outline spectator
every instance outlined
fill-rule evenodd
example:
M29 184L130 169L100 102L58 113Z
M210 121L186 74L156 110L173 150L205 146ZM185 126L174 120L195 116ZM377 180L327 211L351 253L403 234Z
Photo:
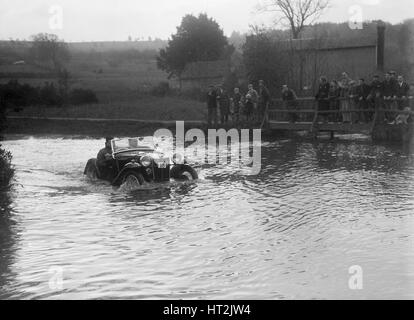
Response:
M386 72L384 78L385 78L382 84L382 95L384 100L383 105L384 109L389 110L394 110L397 108L395 99L397 82L396 81L392 76L390 72ZM393 120L395 116L393 112L385 112L385 117L389 122Z
M230 100L226 90L223 87L219 88L217 98L219 106L220 112L220 122L222 125L226 125L228 123L230 110Z
M270 93L263 80L259 80L259 89L258 96L259 94L258 105L258 120L261 121L264 119L266 120L265 117L267 113L271 98Z
M209 88L207 95L208 118L208 126L211 126L214 121L214 126L217 127L217 94L216 90L214 86L210 85Z
M358 103L357 102L358 109L367 110L369 107L368 98L370 94L371 89L369 85L366 84L364 79L362 77L359 81L359 82L358 86L356 90L357 99ZM371 122L372 120L372 113L371 113L367 111L362 111L359 113L359 117L360 121L365 122Z
M370 86L371 87L371 91L368 100L370 103L374 108L374 109L378 110L382 109L383 104L382 93L382 88L383 86L381 81L380 80L378 75L375 75L372 82ZM384 119L384 115L382 112L378 112L378 116L377 121L381 121L381 123Z
M240 112L242 105L242 99L243 97L241 93L240 94L240 89L236 87L234 90L233 96L231 100L232 102L232 120L237 124L239 123L240 119Z
M398 77L395 95L396 95L397 101L397 105L399 110L402 110L408 107L408 99L409 95L410 87L408 83L404 81L404 77L400 75Z
M258 93L254 88L252 84L249 84L248 87L248 91L246 95L245 113L246 115L247 121L249 121L251 116L254 114L255 110L257 110L258 97Z
M329 98L330 85L325 76L321 76L320 81L319 88L315 98L318 102L318 111L322 111L323 112L321 116L325 123L328 119L328 115L325 111L329 111L329 102L328 98Z
M347 73L343 73L342 78L339 84L340 88L340 109L342 112L342 121L345 123L351 123L352 121L352 116L350 112L348 112L350 109L350 82L352 81L349 77Z
M340 115L339 114L339 104L340 90L338 82L335 80L333 80L330 85L329 96L328 95L329 103L329 110L333 111L335 113L332 113L330 118L335 122L339 122Z
M356 110L358 106L358 98L357 89L358 87L356 81L352 80L349 83L349 109L352 110ZM351 119L351 123L358 123L360 120L359 115L360 114L356 112L352 112L350 113Z
M298 109L297 108L297 96L295 92L286 85L283 85L282 90L282 99L284 103L285 107L285 109L289 111ZM288 121L293 123L297 121L298 119L297 113L293 113L289 112L288 115Z

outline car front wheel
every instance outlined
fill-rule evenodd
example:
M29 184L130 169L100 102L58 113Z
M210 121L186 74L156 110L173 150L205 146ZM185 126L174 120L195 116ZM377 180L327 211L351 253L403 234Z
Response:
M171 176L174 180L183 181L191 181L196 180L198 179L198 175L196 171L191 167L187 165L181 165L183 166L178 166L174 167L171 171Z
M122 181L122 185L133 186L139 186L144 184L145 180L142 174L137 172L130 171L130 172L125 173L121 181Z

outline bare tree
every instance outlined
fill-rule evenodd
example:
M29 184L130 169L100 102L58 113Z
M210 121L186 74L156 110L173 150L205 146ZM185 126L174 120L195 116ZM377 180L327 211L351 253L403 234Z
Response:
M278 22L286 21L291 29L293 39L299 39L301 33L305 27L305 26L313 23L320 17L324 10L328 8L330 0L267 0L267 2L259 7L260 11L273 12L278 12Z
M59 72L62 68L64 63L68 62L70 59L70 55L69 50L67 44L58 38L57 35L44 33L40 33L31 37L32 40L31 55L34 60L38 62L47 63L51 64L55 72Z

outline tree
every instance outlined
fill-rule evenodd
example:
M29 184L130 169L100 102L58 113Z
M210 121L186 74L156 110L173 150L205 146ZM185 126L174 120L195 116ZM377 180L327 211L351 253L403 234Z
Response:
M197 17L190 15L186 15L182 20L181 24L177 29L177 33L173 35L166 48L160 50L157 60L157 64L160 69L179 77L187 63L198 61L206 61L217 60L225 57L232 53L228 41L218 23L205 14L201 14Z
M289 61L288 52L280 48L275 40L270 37L268 31L257 29L252 30L254 33L248 36L244 45L243 46L243 59L249 82L257 83L260 80L264 80L270 90L274 92L279 92L282 84L287 83L287 77L289 73Z
M50 63L53 67L56 72L59 72L64 64L70 60L69 50L66 43L59 39L57 35L44 33L39 33L39 34L32 36L32 41L31 54L34 60L44 63Z
M285 21L289 25L293 39L299 39L301 33L307 25L314 23L321 15L326 8L327 10L330 0L267 0L269 2L260 8L262 11L273 12L278 12L278 22L282 22Z

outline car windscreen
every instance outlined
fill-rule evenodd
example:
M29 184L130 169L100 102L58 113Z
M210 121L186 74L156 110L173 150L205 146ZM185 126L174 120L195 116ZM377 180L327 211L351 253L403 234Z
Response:
M149 138L148 139L144 138L129 138L125 139L115 139L111 142L113 154L125 153L138 152L149 152L154 151L153 140Z

